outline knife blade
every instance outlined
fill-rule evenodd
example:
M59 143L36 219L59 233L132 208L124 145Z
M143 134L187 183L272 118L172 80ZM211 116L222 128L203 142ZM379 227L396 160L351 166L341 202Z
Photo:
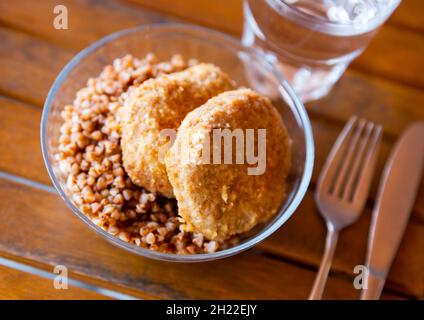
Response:
M384 169L378 192L376 203L373 210L369 236L366 263L368 274L364 280L366 284L361 292L360 300L368 300L379 299L390 268L400 244L410 216L421 180L424 163L424 122L417 122L408 127L398 140L390 155L389 159Z

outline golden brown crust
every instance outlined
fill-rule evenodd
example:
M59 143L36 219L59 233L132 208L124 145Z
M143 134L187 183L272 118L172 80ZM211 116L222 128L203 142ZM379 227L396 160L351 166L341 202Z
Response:
M248 231L257 224L265 221L275 214L282 202L285 195L285 182L290 165L290 142L287 132L280 115L269 99L263 97L248 88L223 93L211 99L202 106L190 112L182 122L175 142L168 152L165 160L169 179L174 188L174 192L178 201L179 213L185 221L188 231L196 231L213 240L224 240L232 235ZM266 171L261 175L248 175L247 168L253 166L246 164L202 164L183 161L180 150L183 146L187 146L190 152L199 155L199 146L203 144L206 135L212 140L211 130L220 128L238 129L255 129L255 136L259 129L266 129Z
M179 72L146 81L132 92L121 113L122 117L121 125L122 135L121 143L123 154L123 164L129 176L134 183L147 189L152 192L157 192L169 197L173 197L173 190L167 176L165 165L160 153L170 140L165 137L161 137L160 132L164 129L177 129L187 113L206 102L210 98L222 92L234 88L231 79L217 67L211 64L200 64Z

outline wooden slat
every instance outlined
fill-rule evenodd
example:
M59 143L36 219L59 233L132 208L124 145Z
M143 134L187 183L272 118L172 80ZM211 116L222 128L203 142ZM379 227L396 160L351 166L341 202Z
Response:
M54 288L52 280L47 279L11 268L0 265L0 299L5 300L57 300L73 300L78 299L91 300L108 299L107 297L89 290L69 285L67 289L59 290Z
M0 47L0 92L19 99L33 103L38 105L42 105L49 89L57 75L67 62L73 55L71 52L63 49L56 51L56 47L45 42L38 41L22 33L13 31L0 27L0 37L2 44Z
M32 37L0 26L0 38L2 42L0 49L0 65L1 85L0 92L31 103L42 104L49 88L60 71L76 52L102 37L113 32L140 24L164 22L164 18L128 5L123 5L115 1L108 0L99 2L87 1L41 1L35 6L33 2L24 0L16 4L12 3L0 2L0 24L29 33L56 43L70 50L62 49L57 53L56 47L45 42L39 47ZM53 26L53 9L56 4L66 5L68 9L70 28L66 30L56 30ZM13 55L7 50L13 47Z
M243 0L221 0L207 1L185 0L130 0L127 2L132 2L140 5L143 7L155 10L172 16L176 16L184 20L191 21L195 23L203 25L226 32L238 35L241 35L243 22Z
M337 120L344 122L353 114L361 116L384 125L384 131L385 135L393 139L400 135L405 128L413 121L420 121L424 120L424 108L420 107L424 104L424 91L404 87L382 79L377 77L367 76L361 73L350 71L336 85L329 95L323 99L307 103L306 106L310 114L322 114Z
M53 42L58 43L65 47L79 50L87 46L92 42L106 35L122 29L129 28L141 24L165 22L163 16L155 14L146 10L141 10L135 6L124 4L120 1L110 0L95 1L89 0L65 0L61 1L53 0L48 0L38 1L36 5L30 0L21 0L18 2L10 2L4 1L0 2L0 23L15 29L22 30ZM69 30L58 30L54 28L53 23L54 16L53 9L57 5L64 5L68 8L69 24Z
M246 299L303 299L307 297L314 278L315 272L290 264L263 256L254 250L233 257L218 261L198 264L181 264L158 262L140 257L108 244L74 216L64 205L61 199L55 195L0 179L0 204L0 216L3 222L0 226L0 255L15 256L28 261L50 265L61 264L67 266L70 273L87 277L87 282L91 278L119 290L124 289L138 296L156 298L196 298L205 299L209 298ZM330 277L325 296L332 299L355 298L358 292L354 289L350 280Z
M39 135L40 129L41 109L36 106L27 105L8 98L0 97L0 150L7 150L7 152L1 152L0 157L0 170L4 171L50 185L50 179L47 174L42 157Z
M424 12L424 2L421 0L402 0L402 5L400 5L393 15L390 20L391 23L403 27L410 28L416 30L420 32L424 32L424 28L423 19L422 13Z
M363 54L352 63L352 68L356 69L388 79L418 88L424 89L424 63L423 59L424 51L424 33L418 33L403 29L393 25L387 24L377 34Z
M312 194L309 193L292 220L284 227L269 241L264 242L260 247L265 250L279 255L288 258L317 267L319 263L325 236L325 228L319 215L314 208ZM414 254L424 245L424 225L417 224L412 222L406 236L406 245L402 247L389 280L389 287L418 297L422 291L423 281L411 281L411 277L420 278L424 275L424 261ZM5 154L0 155L0 163L4 163L8 171L29 178L35 178L39 181L48 180L47 174L43 167L40 150L36 144L23 142L19 144L19 148L5 158ZM345 239L347 252L351 253L357 263L352 265L351 255L343 255L336 260L335 270L351 276L354 265L363 263L369 222L367 218L363 218L358 225L353 226L354 233L343 233L342 239ZM317 145L322 146L321 152L317 155L317 166L321 166L327 152L339 130L339 126L332 124L326 124L316 121L314 124L315 136L317 140ZM36 108L7 100L8 104L1 104L0 115L5 119L13 118L17 111L21 114L25 114L25 122L34 123L39 116ZM16 139L20 140L20 132L16 135L1 140L5 142L4 149L15 144ZM30 165L11 160L21 155L23 159L30 156L34 159ZM0 127L0 138L3 134L2 129L9 133L13 121L6 121ZM28 125L26 131L28 136L33 136L37 134L38 128ZM379 167L381 168L389 147L385 144ZM314 181L317 174L320 170L315 170ZM369 217L369 213L365 213L364 217ZM410 241L415 238L419 240Z

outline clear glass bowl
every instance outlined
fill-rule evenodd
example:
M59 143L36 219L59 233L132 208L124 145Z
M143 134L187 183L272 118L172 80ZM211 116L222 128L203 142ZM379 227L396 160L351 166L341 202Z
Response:
M311 178L314 156L314 145L310 122L304 107L299 99L281 74L254 49L243 47L238 40L218 32L191 25L179 24L158 24L143 26L117 32L96 42L75 56L60 73L50 90L45 103L41 123L41 139L43 155L48 172L57 191L74 213L100 235L115 245L139 255L160 260L179 262L196 262L213 260L230 256L252 247L266 238L283 225L294 212L304 196ZM86 85L87 78L98 75L105 65L109 64L116 58L130 53L136 57L143 57L151 51L161 60L168 60L173 54L180 53L187 59L195 58L202 62L214 63L220 67L241 85L247 86L271 98L281 113L293 142L292 147L292 167L288 183L288 194L279 211L272 220L234 247L213 253L190 255L181 255L157 252L122 241L93 224L77 207L66 187L66 178L60 174L58 162L53 158L57 151L61 124L63 123L60 114L64 106L72 102L77 91Z

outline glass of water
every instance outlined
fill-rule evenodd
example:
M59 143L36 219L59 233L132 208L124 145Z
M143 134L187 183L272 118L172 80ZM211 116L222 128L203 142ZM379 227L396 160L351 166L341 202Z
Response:
M341 76L351 61L361 54L378 29L388 18L399 4L401 0L245 0L244 5L245 22L243 36L243 45L259 47L268 59L275 64L288 80L304 102L320 98L326 95Z

